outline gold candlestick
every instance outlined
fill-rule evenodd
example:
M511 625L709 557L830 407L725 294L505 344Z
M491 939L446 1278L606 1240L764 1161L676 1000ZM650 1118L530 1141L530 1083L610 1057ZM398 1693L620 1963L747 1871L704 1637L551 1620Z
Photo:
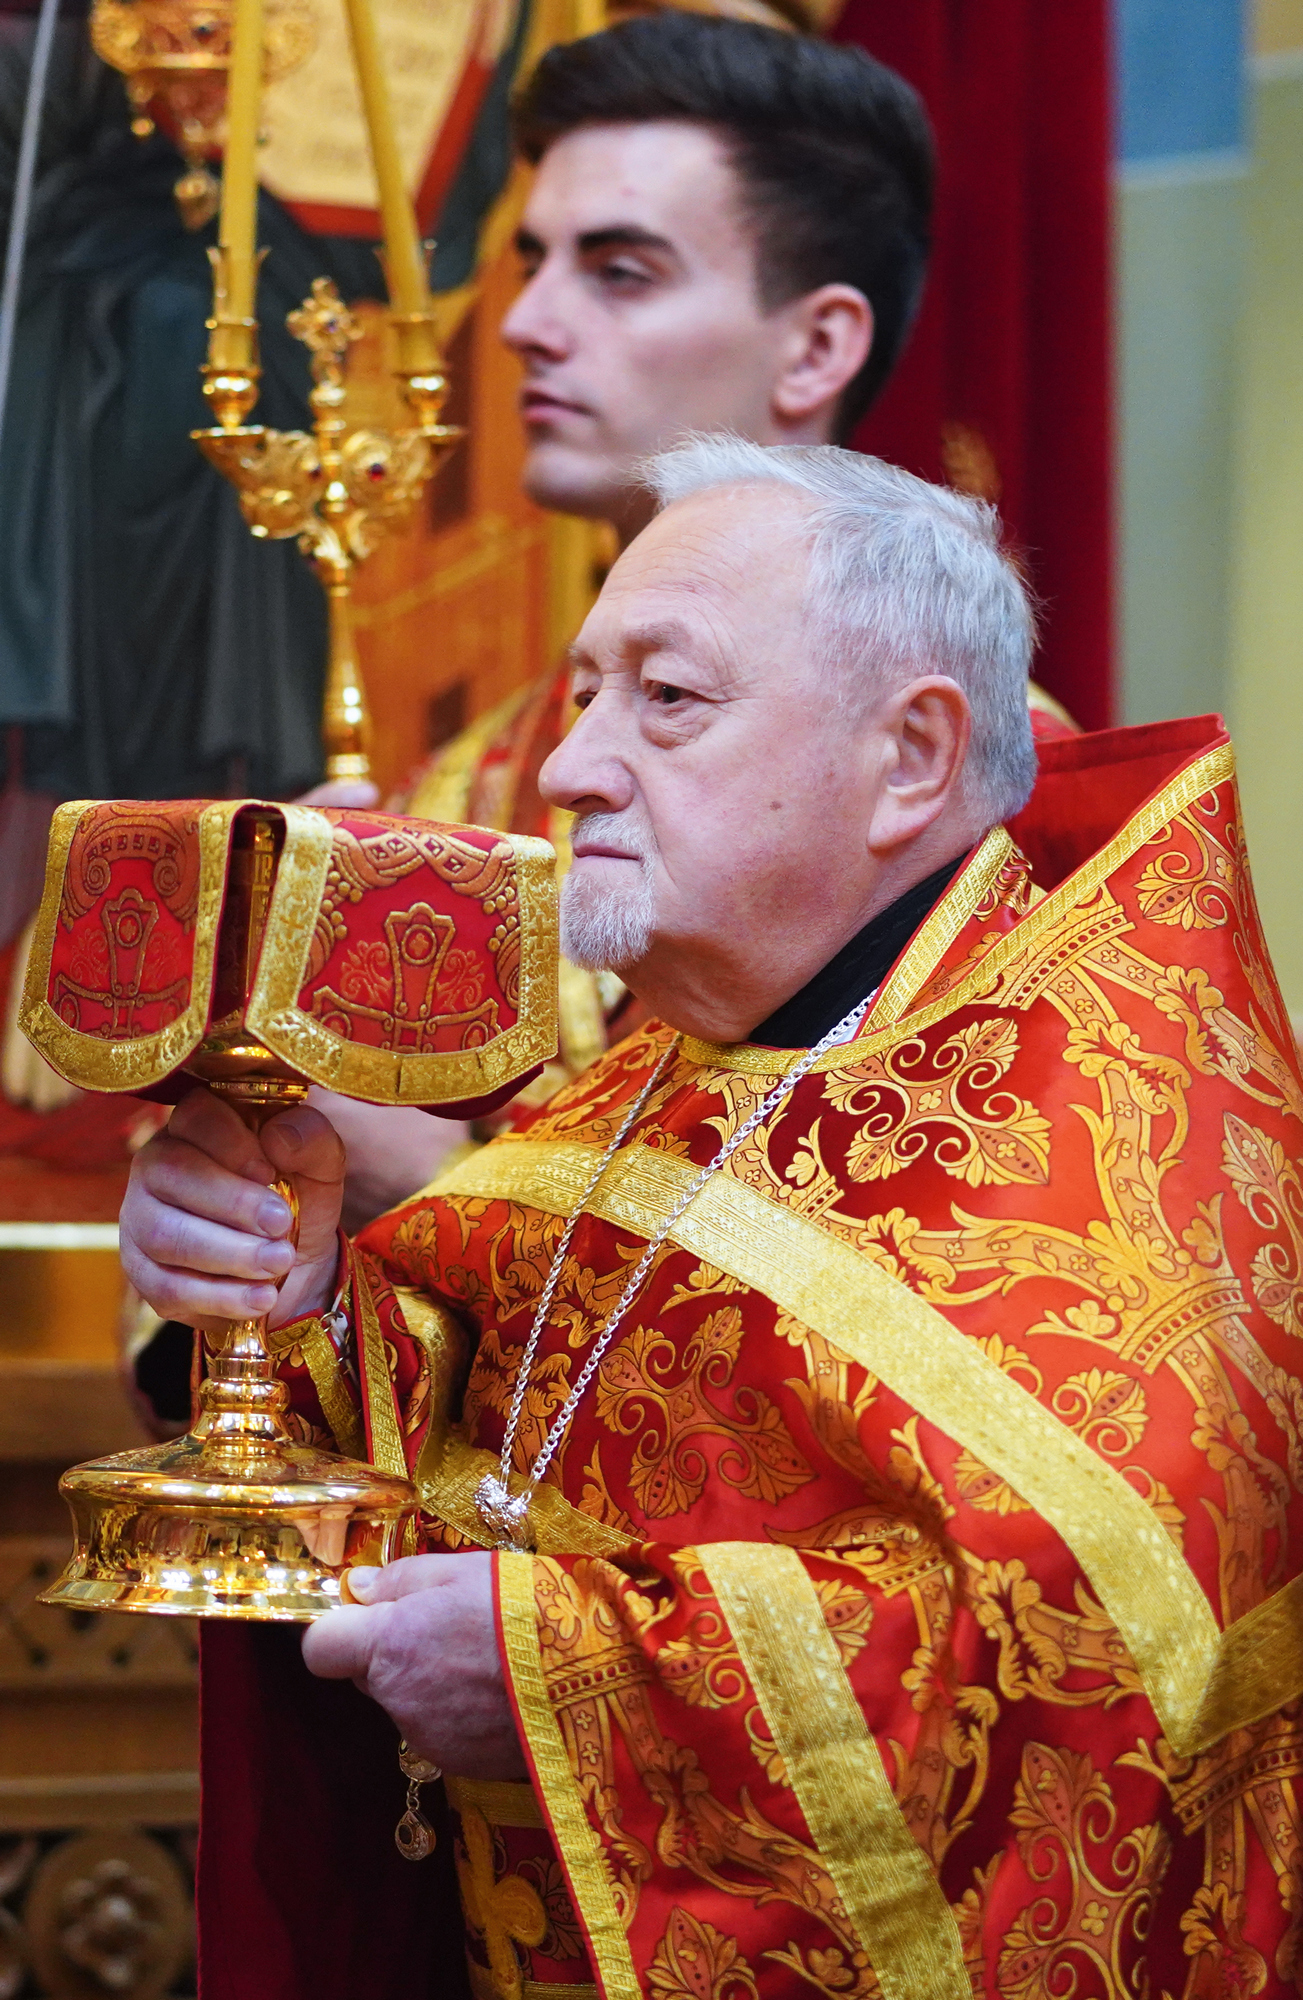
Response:
M246 323L224 320L216 307L204 389L221 420L219 428L193 433L202 451L237 488L244 518L257 538L295 538L323 581L330 607L330 648L323 724L327 778L355 778L369 775L369 719L351 623L351 581L354 565L370 553L381 533L406 525L440 459L463 433L438 421L448 388L430 310L394 315L399 347L398 375L417 423L396 432L350 428L345 418L344 356L362 330L328 279L316 279L309 299L288 318L288 326L311 351L313 431L281 432L241 422L256 395L257 364L224 368L214 357L218 337L233 338Z
M236 0L228 88L226 144L224 150L218 247L225 253L223 268L227 312L233 321L246 321L254 316L257 267L255 248L257 212L257 143L262 84L263 0Z
M218 427L193 434L202 451L236 487L245 519L258 538L297 538L328 593L330 639L323 721L327 779L362 779L370 774L368 710L351 621L352 568L370 553L380 533L406 525L441 458L463 433L439 422L448 388L414 209L405 187L370 0L345 0L379 192L399 379L416 425L400 431L350 430L344 416L344 359L361 330L328 279L315 279L311 296L286 322L311 352L313 431L284 433L244 423L258 396L257 324L251 313L256 279L249 186L252 158L247 119L247 81L235 117L237 59L233 55L230 130L221 248L214 256L214 305L204 389ZM247 47L254 28L241 29L237 12L236 48ZM237 9L260 10L263 0L236 0Z

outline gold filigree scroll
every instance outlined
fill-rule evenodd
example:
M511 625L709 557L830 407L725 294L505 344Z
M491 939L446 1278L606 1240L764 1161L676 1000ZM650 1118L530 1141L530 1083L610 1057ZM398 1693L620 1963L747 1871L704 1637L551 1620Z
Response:
M478 902L485 915L499 920L489 944L506 1000L514 1006L519 999L520 917L516 878L517 853L508 839L500 839L487 851L445 829L396 826L381 833L359 837L343 824L334 828L331 854L303 982L318 977L334 948L348 936L345 908L367 891L387 889L425 866L457 894Z
M1152 836L1149 847L1160 850L1142 871L1137 887L1137 904L1149 921L1187 931L1228 928L1238 960L1261 1011L1271 1019L1278 1035L1290 1032L1277 989L1265 959L1260 923L1253 895L1250 869L1238 807L1225 815L1216 794L1211 790L1192 801Z
M737 1941L682 1907L673 1908L666 1931L658 1944L646 1977L651 2000L758 2000L756 1977L746 1958L740 1953Z
M1117 1814L1111 1789L1087 1755L1034 1742L1025 1747L1011 1815L1020 1854L1033 1882L1044 1886L1005 1934L999 1965L1000 1992L1010 2000L1050 2000L1050 1996L1084 1988L1087 1978L1102 1992L1119 1995L1133 1990L1129 1970L1136 1936L1143 1937L1170 1858L1170 1840L1158 1823L1138 1827L1114 1843Z
M687 1512L703 1492L710 1465L701 1446L706 1439L720 1439L722 1447L714 1459L714 1476L747 1497L771 1504L814 1477L809 1465L794 1444L776 1405L760 1390L746 1386L734 1391L732 1415L714 1400L729 1384L741 1349L744 1327L741 1311L727 1305L705 1316L684 1348L653 1328L638 1325L605 1356L598 1370L596 1414L615 1431L637 1438L630 1475L631 1492L649 1520Z
M1281 1143L1228 1112L1224 1120L1224 1172L1249 1213L1265 1232L1284 1232L1288 1243L1268 1242L1255 1251L1250 1268L1255 1294L1264 1311L1293 1337L1303 1337L1303 1185L1297 1164L1287 1156Z

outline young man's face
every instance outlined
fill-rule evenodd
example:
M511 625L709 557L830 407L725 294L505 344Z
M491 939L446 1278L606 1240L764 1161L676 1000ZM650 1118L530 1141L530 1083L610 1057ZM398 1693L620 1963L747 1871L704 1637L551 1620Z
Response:
M583 127L552 145L539 167L518 239L528 279L504 322L503 337L526 364L520 404L527 437L526 491L543 506L638 527L642 505L630 489L634 462L692 430L730 429L761 443L810 441L826 435L831 409L797 433L773 408L774 386L800 340L800 302L765 313L757 292L754 230L745 217L738 178L714 132L691 124L671 121Z

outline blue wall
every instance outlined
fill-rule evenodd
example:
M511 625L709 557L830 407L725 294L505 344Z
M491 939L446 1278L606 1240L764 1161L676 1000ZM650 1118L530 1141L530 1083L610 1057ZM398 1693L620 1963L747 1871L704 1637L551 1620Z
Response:
M1115 0L1118 156L1126 162L1239 149L1245 135L1244 25L1242 0Z

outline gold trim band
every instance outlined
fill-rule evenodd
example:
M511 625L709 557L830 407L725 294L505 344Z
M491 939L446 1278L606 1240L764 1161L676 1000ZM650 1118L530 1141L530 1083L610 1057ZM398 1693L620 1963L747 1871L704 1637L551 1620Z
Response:
M901 1011L914 998L994 886L999 874L1015 851L1015 844L1003 825L989 831L957 879L948 887L906 947L897 965L880 988L863 1022L862 1033L893 1024Z
M497 1557L497 1582L507 1668L535 1770L538 1788L605 2000L641 2000L641 1988L624 1927L616 1906L603 1849L589 1821L546 1684L538 1634L534 1590L534 1558L523 1554L502 1551Z
M737 1542L702 1547L699 1553L809 1830L880 1984L885 2000L972 2000L958 1926L934 1871L906 1823L827 1626L813 1583L794 1549Z
M385 1354L383 1336L377 1311L361 1261L355 1256L351 1258L354 1293L357 1303L357 1345L366 1387L367 1407L371 1442L370 1461L380 1469L406 1479L409 1475L393 1390L393 1384Z
M273 1359L278 1359L297 1346L300 1351L336 1446L343 1456L365 1461L367 1453L362 1418L345 1389L334 1344L318 1314L301 1317L264 1333L265 1344Z

